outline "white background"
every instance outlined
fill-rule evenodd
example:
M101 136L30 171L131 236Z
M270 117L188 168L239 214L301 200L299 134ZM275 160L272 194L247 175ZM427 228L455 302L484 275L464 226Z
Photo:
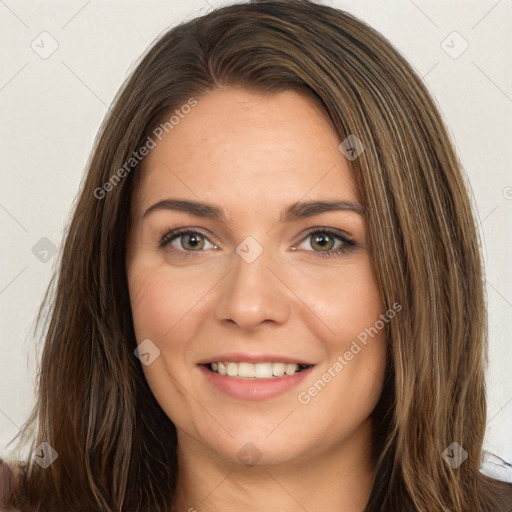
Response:
M39 357L32 331L36 313L56 261L55 254L44 263L33 253L33 247L45 247L44 236L58 248L98 128L117 90L134 67L139 57L157 37L175 24L231 2L212 0L148 1L29 1L0 0L0 170L0 226L2 243L0 277L0 457L9 453L7 444L27 417L34 399L35 361ZM349 0L322 2L351 12L382 32L413 65L435 97L455 143L472 188L484 243L490 323L489 367L487 375L489 413L485 447L512 462L512 345L508 331L512 320L512 278L509 269L512 262L512 74L510 66L512 59L512 0L447 1L417 0ZM44 59L32 47L49 52L53 38L59 46L53 54ZM453 59L464 43L460 36L470 45L464 53Z

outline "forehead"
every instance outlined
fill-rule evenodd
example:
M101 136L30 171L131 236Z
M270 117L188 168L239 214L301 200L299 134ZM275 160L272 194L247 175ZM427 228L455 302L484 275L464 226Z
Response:
M296 201L305 196L309 199L327 196L356 201L357 197L347 160L338 149L340 141L325 112L309 97L293 91L265 95L243 89L219 89L197 99L197 105L166 133L144 160L139 183L134 194L136 207L140 210L170 194L229 205L236 209L256 208L264 203L268 207Z

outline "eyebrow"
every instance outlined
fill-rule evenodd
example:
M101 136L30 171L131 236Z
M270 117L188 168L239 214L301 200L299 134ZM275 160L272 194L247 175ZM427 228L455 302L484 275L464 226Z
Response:
M354 212L364 217L365 213L361 205L345 200L324 200L320 201L310 201L293 203L281 212L280 221L284 222L288 222L317 215L325 212L334 211L347 211ZM152 211L161 210L180 211L189 213L199 217L208 218L222 222L226 222L226 216L223 210L217 206L212 204L193 200L177 199L165 199L149 207L143 215L143 218L147 217Z

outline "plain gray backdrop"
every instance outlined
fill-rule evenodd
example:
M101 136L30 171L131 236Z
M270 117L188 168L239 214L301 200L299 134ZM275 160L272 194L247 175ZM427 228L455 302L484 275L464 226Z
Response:
M1 343L0 374L0 456L10 453L7 444L26 419L34 400L35 370L40 353L33 332L35 316L62 243L62 233L69 220L70 210L92 148L93 140L115 94L150 44L173 25L232 2L215 0L141 1L101 0L63 1L28 1L0 0L0 107L1 111L0 154L1 158L0 219L2 258L0 273ZM486 265L490 332L489 366L487 376L489 417L484 447L512 462L512 345L509 334L512 321L512 278L509 270L512 262L512 74L509 67L512 60L512 0L447 1L417 0L343 0L322 2L356 15L384 34L414 66L435 98L455 144L474 196Z

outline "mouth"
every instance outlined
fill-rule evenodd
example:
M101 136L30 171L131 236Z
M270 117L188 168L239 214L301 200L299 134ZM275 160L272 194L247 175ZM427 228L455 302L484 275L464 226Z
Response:
M308 378L314 370L316 364L309 364L274 361L270 362L261 359L257 362L233 361L202 362L197 365L205 383L223 394L236 399L247 401L258 401L271 399L285 394L298 386Z
M258 363L246 362L224 361L205 363L201 365L211 372L224 376L252 380L271 379L275 379L283 377L290 377L314 366L311 364L293 363L277 362L262 362Z

